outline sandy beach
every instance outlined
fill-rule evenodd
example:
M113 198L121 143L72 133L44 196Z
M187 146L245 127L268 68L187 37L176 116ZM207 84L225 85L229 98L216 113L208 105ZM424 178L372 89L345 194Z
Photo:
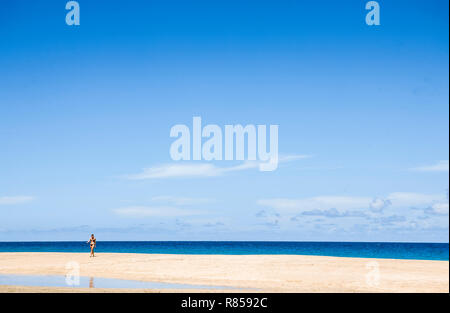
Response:
M64 275L68 272L65 265L69 262L77 262L80 267L80 276L97 277L210 286L222 286L240 288L232 291L270 292L449 292L449 261L400 260L288 255L177 255L102 253L91 259L87 253L0 253L0 274L53 275ZM218 292L223 290L214 289L210 290L194 289L190 290L166 289L111 289L56 287L33 287L0 285L0 292L182 292Z

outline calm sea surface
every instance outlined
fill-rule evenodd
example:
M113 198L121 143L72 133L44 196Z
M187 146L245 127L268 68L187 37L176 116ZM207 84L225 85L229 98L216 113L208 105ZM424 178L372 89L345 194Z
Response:
M272 254L299 255L313 255L347 257L376 258L412 259L431 260L449 260L449 243L381 243L372 242L368 243L358 242L255 242L222 241L218 242L186 241L97 241L96 253L136 253L181 254L213 254L236 255ZM89 253L89 245L84 242L0 242L0 252L82 252Z

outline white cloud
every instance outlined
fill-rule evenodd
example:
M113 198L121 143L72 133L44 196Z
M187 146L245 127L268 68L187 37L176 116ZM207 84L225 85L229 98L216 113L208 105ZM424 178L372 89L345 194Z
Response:
M367 215L361 210L340 210L340 211L335 208L332 208L328 209L322 209L320 210L316 209L308 211L303 211L302 213L303 215L312 216L321 216L334 218L341 217L367 217Z
M294 154L290 155L280 155L278 161L282 163L285 162L293 161L310 158L313 156L309 155L297 154Z
M136 180L181 177L210 177L221 176L227 173L259 168L260 162L254 161L248 161L236 166L222 167L218 167L211 163L194 163L194 162L182 164L176 163L167 164L143 169L141 173L123 176L127 179ZM310 157L307 155L288 155L286 156L280 156L278 163L293 161Z
M437 227L448 230L448 215L449 209L448 198L446 194L427 194L408 192L394 192L382 197L323 196L296 199L288 198L261 199L256 203L265 207L255 215L259 219L270 221L267 217L273 216L272 220L276 222L276 226L282 229L296 229L300 227L305 230L324 232L332 228L345 232L351 231L357 226L362 228L366 234L370 232L401 231L415 231L426 228ZM269 216L266 212L274 212Z
M152 198L152 201L159 202L164 202L179 206L184 205L195 205L209 203L214 202L214 200L213 199L205 198L194 198L184 197L164 196L157 196Z
M446 196L437 194L426 194L406 192L395 192L390 194L387 198L391 201L393 205L397 206L408 207L417 207L431 205L432 203L439 202L445 200Z
M449 213L449 203L447 202L445 203L436 203L434 204L430 207L424 210L424 213L428 214L443 215L448 215Z
M423 172L449 172L449 160L443 160L439 161L435 164L431 165L416 167L411 169L411 170Z
M391 201L389 199L375 198L374 198L370 204L370 209L374 212L382 212L383 210L384 209L390 205L391 205Z
M212 164L203 164L167 164L159 166L148 168L143 169L141 173L129 175L126 176L127 179L134 180L153 179L160 178L183 177L211 177L223 175L224 173L229 172L242 170L250 168L255 168L258 166L257 164L245 163L241 165L230 167L223 168L219 167Z
M180 217L185 216L196 215L204 212L193 210L189 210L172 207L159 207L137 206L133 206L131 207L127 207L114 209L113 212L118 215L126 217Z
M374 213L381 213L386 207L399 208L409 208L413 207L420 208L432 207L433 205L437 205L441 208L440 204L448 203L446 195L413 193L405 192L394 192L384 198L339 196L322 196L298 199L281 198L267 199L262 199L257 202L260 205L272 208L283 213L299 213L311 211L326 211L332 209L338 214L345 215L351 210L370 210Z
M5 197L0 197L0 205L12 205L26 203L31 201L35 198L28 196L3 196Z
M259 206L260 205L271 207L281 212L290 213L296 213L314 210L326 210L331 208L335 209L339 212L342 212L346 210L350 210L368 208L373 198L365 197L332 196L319 196L317 197L299 199L288 199L284 198L270 199L263 199L258 201Z

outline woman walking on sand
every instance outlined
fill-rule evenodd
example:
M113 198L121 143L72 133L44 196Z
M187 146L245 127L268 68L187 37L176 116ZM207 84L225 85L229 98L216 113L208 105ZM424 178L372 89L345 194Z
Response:
M90 257L94 257L94 249L96 246L96 237L95 239L94 234L91 234L91 236L89 240L88 239L87 243L90 243L90 247L91 251L90 253Z

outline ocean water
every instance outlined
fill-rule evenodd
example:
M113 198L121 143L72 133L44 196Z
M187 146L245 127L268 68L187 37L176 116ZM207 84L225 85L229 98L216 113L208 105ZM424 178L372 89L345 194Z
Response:
M245 255L271 254L280 255L311 255L345 257L376 258L434 260L449 260L449 243L414 243L358 242L300 242L224 241L213 242L209 241L97 241L96 253L141 253L164 254L206 254ZM0 252L79 252L90 253L89 245L84 242L0 242Z

